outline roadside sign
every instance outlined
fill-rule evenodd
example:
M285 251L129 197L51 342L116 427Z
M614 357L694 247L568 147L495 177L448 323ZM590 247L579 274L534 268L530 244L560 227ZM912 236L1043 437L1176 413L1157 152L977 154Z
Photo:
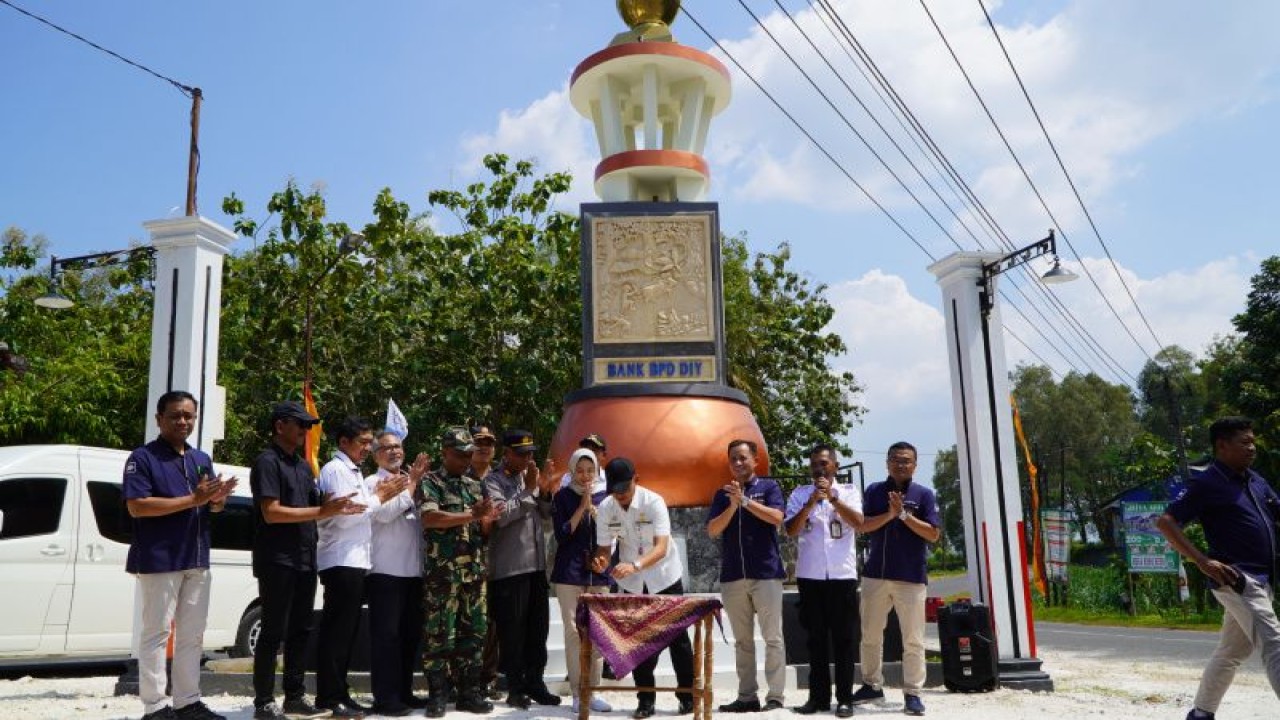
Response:
M1180 563L1178 555L1156 527L1156 521L1164 512L1167 503L1162 501L1153 502L1121 502L1127 561L1130 573L1162 573L1177 574Z
M1042 530L1045 552L1046 573L1049 580L1064 583L1068 581L1067 567L1069 562L1071 531L1074 515L1071 510L1043 510L1042 515Z

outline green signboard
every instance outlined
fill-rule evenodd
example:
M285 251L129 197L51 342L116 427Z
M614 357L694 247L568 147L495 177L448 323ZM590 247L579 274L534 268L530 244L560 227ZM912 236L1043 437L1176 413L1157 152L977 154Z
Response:
M1180 563L1179 557L1156 527L1156 521L1164 512L1167 503L1162 501L1152 502L1126 502L1121 504L1127 559L1129 571L1135 573L1164 573L1177 574Z

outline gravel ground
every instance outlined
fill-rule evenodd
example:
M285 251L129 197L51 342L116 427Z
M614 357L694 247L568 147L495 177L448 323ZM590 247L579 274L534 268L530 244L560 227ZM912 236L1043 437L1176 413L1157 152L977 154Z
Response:
M1043 693L1003 690L977 695L952 694L941 689L925 691L922 696L930 716L959 720L1029 720L1033 718L1160 718L1181 720L1185 715L1198 682L1199 670L1182 666L1154 666L1149 664L1098 660L1087 653L1059 652L1044 652L1044 667L1055 682L1056 692ZM41 679L26 677L0 682L0 718L63 720L139 718L142 710L136 698L111 696L115 676ZM1280 719L1280 704L1256 658L1240 671L1219 712L1220 718L1270 720ZM252 710L249 697L222 695L205 697L206 704L233 720L251 720ZM490 718L570 718L567 698L564 706L518 711L499 704ZM854 717L901 717L901 693L890 688L886 704L858 707ZM608 691L604 695L618 710L597 717L625 719L635 704L634 694ZM665 694L659 696L657 719L674 717L675 697ZM797 720L798 716L788 710L751 715L758 720ZM803 703L804 692L788 689L788 706ZM733 691L717 688L715 704L732 701ZM451 711L448 717L454 720L476 716Z

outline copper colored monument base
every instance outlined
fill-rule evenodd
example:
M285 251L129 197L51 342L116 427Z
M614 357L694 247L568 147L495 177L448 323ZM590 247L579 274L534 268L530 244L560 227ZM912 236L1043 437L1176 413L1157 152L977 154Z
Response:
M731 479L727 462L727 444L734 439L753 440L759 447L757 474L766 475L769 467L768 454L761 431L747 405L727 399L693 396L628 396L580 399L567 405L551 445L551 456L562 471L581 438L591 433L598 433L606 439L609 458L624 456L634 461L641 485L662 495L669 507L693 507L709 505L714 492Z

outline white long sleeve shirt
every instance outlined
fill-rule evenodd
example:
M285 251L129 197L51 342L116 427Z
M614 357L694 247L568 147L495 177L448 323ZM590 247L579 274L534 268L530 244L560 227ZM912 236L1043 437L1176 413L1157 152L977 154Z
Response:
M323 466L317 484L322 494L333 494L337 496L354 495L353 500L366 506L364 513L349 515L336 515L318 521L317 570L322 571L332 567L349 567L367 570L371 568L371 547L373 515L381 505L376 496L366 488L363 474L355 463L340 450L334 458Z
M422 573L422 526L413 495L413 488L409 487L387 502L381 505L373 512L372 533L371 572L398 577L420 577ZM372 496L380 482L390 474L381 468L378 472L365 478L365 487Z
M683 578L684 570L675 542L671 538L671 528L668 509L661 496L643 487L638 486L628 508L624 508L612 497L606 497L598 507L596 516L597 546L610 546L617 541L620 563L632 563L653 548L657 539L664 536L668 538L667 550L664 557L631 576L617 580L619 587L628 593L639 594L647 592L656 594Z

